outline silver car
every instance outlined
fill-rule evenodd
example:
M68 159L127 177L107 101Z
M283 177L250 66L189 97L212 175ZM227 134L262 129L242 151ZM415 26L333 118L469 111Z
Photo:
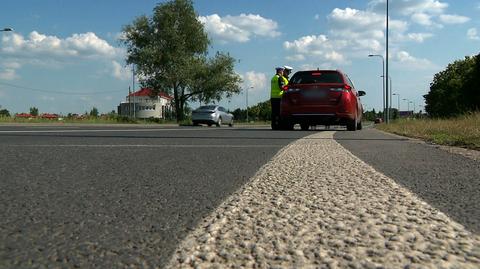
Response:
M223 124L228 124L231 128L233 125L233 115L227 111L224 107L216 105L204 105L206 106L201 106L193 111L192 112L192 121L194 126L201 124L206 124L210 126L214 124L219 127Z

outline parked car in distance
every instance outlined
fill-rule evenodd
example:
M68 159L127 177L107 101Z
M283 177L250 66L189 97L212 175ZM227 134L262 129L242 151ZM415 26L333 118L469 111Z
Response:
M375 118L374 123L377 124L383 123L383 119L381 118Z
M228 124L231 128L233 125L233 114L227 112L227 111L224 107L216 105L205 105L198 108L192 111L192 121L194 126L198 126L200 124L206 124L210 126L214 124L219 127L223 124Z
M311 70L309 71L300 71L295 73L290 80L288 85L284 88L285 92L281 100L280 123L280 128L285 129L293 129L294 124L300 124L302 130L308 130L311 125L345 125L349 131L353 131L362 129L362 121L363 109L360 98L366 94L364 91L357 91L348 76L340 70Z

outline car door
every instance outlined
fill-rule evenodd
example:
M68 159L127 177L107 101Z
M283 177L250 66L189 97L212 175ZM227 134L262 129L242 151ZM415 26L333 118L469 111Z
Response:
M219 109L221 112L222 119L224 123L229 123L231 122L231 118L229 114L230 113L227 113L225 108L223 107L219 107Z

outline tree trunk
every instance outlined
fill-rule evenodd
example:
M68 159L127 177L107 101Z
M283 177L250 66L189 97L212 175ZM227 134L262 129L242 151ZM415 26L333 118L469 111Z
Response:
M180 123L183 119L183 111L181 108L180 100L179 96L178 87L177 85L174 85L173 89L174 95L175 111L177 124L178 123Z

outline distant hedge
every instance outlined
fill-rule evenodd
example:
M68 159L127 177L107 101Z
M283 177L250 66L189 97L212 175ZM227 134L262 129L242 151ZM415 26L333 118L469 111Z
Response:
M463 60L458 60L448 65L445 70L435 74L434 79L430 86L430 92L424 96L426 104L425 109L430 116L437 117L450 117L480 110L480 54L473 56L468 56Z

